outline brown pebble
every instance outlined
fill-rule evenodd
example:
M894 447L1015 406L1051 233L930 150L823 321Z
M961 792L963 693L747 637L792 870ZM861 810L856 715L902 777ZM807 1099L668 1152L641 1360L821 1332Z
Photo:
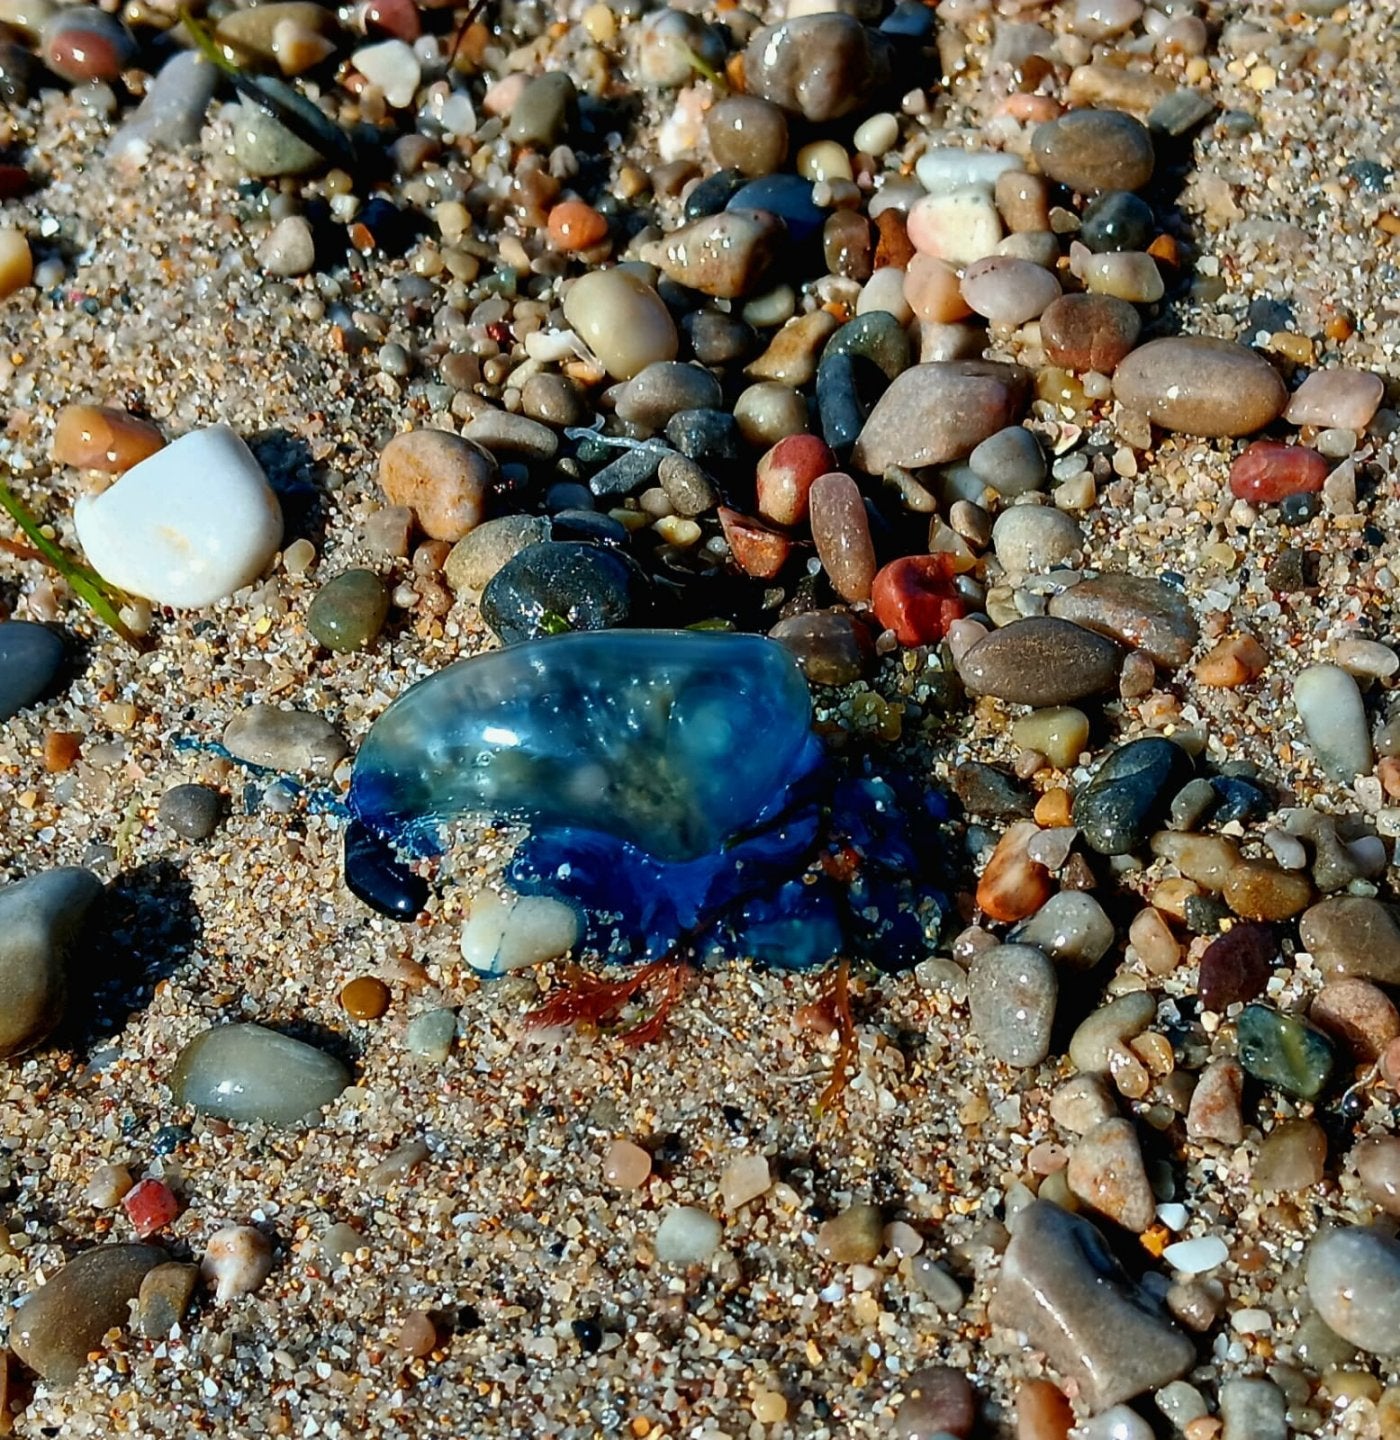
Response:
M1041 340L1048 359L1054 364L1078 372L1094 372L1111 375L1136 344L1141 331L1141 319L1135 307L1127 302L1107 295L1071 294L1056 299L1043 311L1039 321Z
M437 1325L426 1311L412 1311L401 1322L396 1339L396 1347L402 1353L414 1358L425 1358L437 1347L438 1339Z
M1132 1122L1124 1118L1116 1117L1104 1121L1080 1139L1071 1151L1066 1174L1070 1190L1088 1206L1130 1230L1140 1233L1151 1225L1155 1216L1155 1199L1146 1172L1140 1142Z
M715 160L721 168L736 169L746 176L759 177L781 170L788 148L788 129L786 117L778 105L753 95L729 95L719 100L706 111L705 121L706 131Z
M980 909L993 920L1009 923L1026 918L1042 907L1050 897L1053 887L1048 869L1029 858L1027 848L1041 830L1033 821L1021 821L1010 826L996 846L977 886L976 901Z
M723 535L735 562L745 573L757 579L769 580L777 576L785 563L791 550L791 541L787 536L728 507L719 506L717 512Z
M1031 136L1031 152L1044 174L1074 190L1087 193L1105 190L1136 190L1147 184L1153 174L1155 155L1150 133L1142 123L1119 110L1080 109L1038 126Z
M340 992L340 1003L348 1015L357 1020L368 1021L379 1019L388 1009L391 998L389 987L377 977L361 976L347 983Z
M1049 200L1049 187L1044 177L1019 170L1004 171L995 182L995 203L1008 230L1013 233L1042 233L1050 230Z
M876 559L866 510L859 488L850 476L841 472L830 472L814 480L809 491L810 522L818 556L836 592L849 603L869 600L876 569Z
M905 1397L896 1413L893 1433L900 1440L927 1440L941 1433L963 1440L970 1435L977 1418L976 1397L966 1375L950 1366L929 1366L914 1372L904 1384Z
M1033 1379L1019 1384L1016 1393L1016 1440L1067 1440L1074 1420L1072 1408L1063 1393L1049 1380Z
M879 1255L883 1242L883 1220L879 1208L869 1204L856 1204L820 1224L816 1239L816 1248L823 1258L837 1264L869 1264Z
M1261 924L1237 924L1211 942L1200 958L1198 990L1202 1007L1221 1014L1232 1004L1242 1004L1259 997L1266 988L1279 948L1271 927Z
M1287 391L1277 371L1258 354L1235 342L1203 337L1175 336L1154 340L1134 350L1119 366L1113 377L1114 395L1122 405L1140 412L1163 429L1206 437L1235 437L1254 433L1278 419L1287 401Z
M1400 1014L1391 1000L1374 984L1360 978L1346 978L1329 982L1318 993L1310 1005L1309 1018L1321 1029L1343 1041L1359 1061L1368 1062L1377 1060L1392 1042L1400 1037Z
M823 224L822 242L824 259L829 273L860 282L868 280L876 267L869 224L863 216L852 210L839 210L832 213Z
M1262 1143L1251 1173L1252 1187L1263 1194L1294 1193L1310 1188L1323 1178L1327 1153L1326 1137L1320 1126L1311 1119L1284 1121L1275 1126Z
M1187 1115L1187 1134L1193 1141L1212 1140L1225 1144L1238 1144L1243 1137L1242 1100L1244 1073L1238 1061L1229 1057L1221 1057L1212 1061L1202 1073L1192 1095Z
M163 447L165 440L156 426L113 407L88 404L69 404L58 412L51 449L53 463L119 475Z
M193 1297L199 1274L198 1266L177 1262L158 1265L146 1274L141 1283L134 1319L136 1332L147 1340L164 1340L183 1318Z
M1246 861L1237 866L1227 878L1223 891L1223 897L1234 913L1250 920L1273 921L1286 919L1306 909L1313 897L1312 885L1307 876L1298 872L1289 872L1267 861Z
M1208 687L1232 689L1251 683L1259 677L1267 666L1268 658L1260 643L1251 635L1239 633L1227 636L1214 646L1210 652L1197 663L1194 673L1197 682Z
M80 755L83 737L79 733L63 731L52 731L45 734L43 759L46 772L52 774L63 773L70 769Z
M1039 707L1063 705L1110 688L1114 682L1122 652L1112 640L1065 620L1044 616L1014 621L979 640L961 658L957 667L967 689L972 695L989 695L1008 702Z
M874 269L890 267L906 269L917 251L908 237L905 218L902 212L892 207L880 212L874 221L878 234L874 263Z
M1352 1159L1364 1194L1388 1215L1400 1216L1400 1138L1392 1135L1375 1135L1364 1140L1352 1151Z
M411 508L424 532L433 539L455 543L482 521L495 469L494 461L485 449L447 431L424 429L398 434L384 447L379 460L379 482L390 503Z
M874 658L874 646L869 628L857 616L845 611L830 610L809 612L782 620L769 632L770 637L782 643L794 656L810 684L847 685L862 676Z

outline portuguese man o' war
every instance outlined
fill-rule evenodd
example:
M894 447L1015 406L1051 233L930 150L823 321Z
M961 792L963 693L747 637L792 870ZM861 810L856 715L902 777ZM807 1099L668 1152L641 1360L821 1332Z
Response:
M837 778L815 734L808 686L789 651L765 637L721 632L637 630L577 633L531 641L455 663L409 689L374 723L355 760L348 804L354 817L347 839L347 879L360 898L376 903L349 871L374 871L376 891L396 871L390 852L420 856L441 851L448 825L477 815L524 824L528 832L511 861L509 880L520 892L553 895L577 906L589 920L587 944L616 958L657 958L687 944L695 955L712 948L791 968L826 962L854 937L914 964L937 933L947 902L918 882L928 870L904 795L883 778ZM947 817L932 794L914 799L932 825ZM403 895L392 895L384 912L406 916Z

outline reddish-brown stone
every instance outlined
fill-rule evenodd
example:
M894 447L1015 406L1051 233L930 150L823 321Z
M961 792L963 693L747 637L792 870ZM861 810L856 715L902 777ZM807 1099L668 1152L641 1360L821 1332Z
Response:
M1247 1003L1264 992L1279 948L1270 926L1258 923L1241 923L1234 926L1211 943L1202 956L1199 968L1198 991L1202 1007L1221 1013L1234 1003Z
M736 563L747 575L766 580L774 578L787 560L791 547L788 537L728 507L719 507L718 514L724 536Z
M902 646L934 644L943 638L952 622L965 616L966 608L954 585L954 570L951 556L941 553L903 557L884 566L873 579L871 597L875 615L883 628L894 632Z
M1328 461L1316 451L1307 447L1268 441L1256 441L1248 446L1232 464L1229 483L1231 492L1237 497L1254 504L1278 502L1292 495L1321 492L1329 471Z
M1075 371L1111 374L1136 344L1141 330L1141 320L1134 306L1127 302L1107 295L1070 294L1053 301L1041 314L1039 323L1042 343L1048 359L1054 364Z
M758 463L756 474L757 503L760 516L773 523L788 526L800 524L807 518L809 494L813 482L820 476L836 469L837 460L821 437L804 433L786 436L765 453Z

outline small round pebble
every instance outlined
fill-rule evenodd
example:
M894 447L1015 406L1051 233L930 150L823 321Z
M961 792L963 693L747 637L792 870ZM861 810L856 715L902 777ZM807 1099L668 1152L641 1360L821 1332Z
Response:
M690 1206L674 1206L667 1209L658 1228L655 1242L657 1259L664 1264L693 1265L706 1263L719 1247L723 1234L720 1222L706 1212Z
M388 1009L391 998L389 987L377 977L361 976L347 983L341 990L339 999L342 1007L352 1019L363 1021L380 1019Z
M365 648L377 637L388 615L390 597L386 586L373 571L352 568L325 583L313 599L307 613L307 626L316 640L328 649L338 652L351 652Z

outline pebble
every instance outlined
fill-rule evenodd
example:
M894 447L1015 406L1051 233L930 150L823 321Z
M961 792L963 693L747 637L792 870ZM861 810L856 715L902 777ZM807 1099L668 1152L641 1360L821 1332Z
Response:
M930 254L915 253L910 258L903 275L903 296L913 315L930 324L945 325L964 320L972 312L961 291L961 281L957 268L946 260Z
M1051 363L1075 371L1113 375L1119 365L1136 346L1141 330L1141 319L1136 309L1127 301L1103 294L1069 294L1053 301L1039 317L1040 340Z
M1288 393L1277 371L1262 357L1235 342L1209 338L1176 336L1153 340L1137 348L1118 367L1113 376L1114 395L1121 404L1144 415L1162 429L1206 437L1246 436L1269 425L1283 412Z
M491 454L480 446L444 430L422 429L395 435L379 454L379 484L390 504L410 507L421 529L431 538L455 544L481 523L496 470Z
M696 219L644 251L644 257L657 265L670 280L713 297L732 299L752 294L776 259L787 232L781 219L768 211L755 209L734 209Z
M915 173L926 191L933 193L979 188L992 193L1002 176L1018 169L1020 163L1015 156L998 151L966 149L952 146L931 145L919 158L915 167Z
M1363 699L1356 679L1337 665L1319 664L1304 668L1295 679L1293 696L1299 719L1321 769L1332 779L1342 784L1351 784L1358 775L1369 774L1374 764L1374 753Z
M1012 937L1015 942L1036 947L1056 963L1075 969L1088 969L1102 959L1114 943L1115 933L1112 922L1094 897L1082 891L1064 890L1054 895L1014 932Z
M89 404L70 404L62 407L56 418L50 454L54 463L118 475L163 448L165 442L160 430L153 424L114 407Z
M1221 1440L1286 1440L1290 1432L1287 1413L1288 1403L1283 1390L1270 1380L1259 1378L1236 1378L1225 1381L1220 1388L1220 1415L1223 1425Z
M381 90L388 105L397 110L411 106L422 79L422 66L412 46L397 37L356 49L349 58L353 66L364 78ZM528 103L529 87L512 114L512 129L519 112Z
M122 1200L122 1205L139 1239L146 1239L171 1223L180 1214L180 1204L173 1192L159 1179L147 1177L135 1185Z
M1333 1046L1326 1036L1296 1016L1287 1015L1262 1004L1250 1004L1241 1012L1237 1025L1237 1037L1240 1063L1249 1075L1301 1099L1314 1100L1321 1092L1331 1075L1334 1061Z
M735 563L746 574L754 578L768 580L775 578L787 562L792 548L789 537L721 505L718 512L723 538Z
M134 1181L126 1165L101 1165L93 1172L83 1193L84 1200L96 1208L105 1210L115 1208L126 1194L133 1188Z
M378 913L404 923L412 921L425 907L430 894L427 882L406 866L389 846L366 825L353 819L345 825L343 845L343 874L347 889L360 901Z
M116 81L135 58L136 44L129 30L116 17L93 6L80 5L58 11L43 27L40 39L40 50L44 63L57 75L75 85L93 81Z
M810 612L780 621L768 634L793 654L809 683L836 686L850 683L864 676L874 657L874 648L868 628L849 612L831 610Z
M257 247L256 256L259 265L264 271L277 277L290 278L308 274L315 265L315 240L310 224L302 215L289 215L277 222Z
M1084 208L1077 238L1093 253L1130 252L1144 251L1156 232L1156 221L1150 206L1138 196L1128 191L1108 191L1098 196Z
M675 322L655 289L632 271L616 268L590 271L573 282L564 296L563 310L566 321L593 352L611 377L627 381L653 362L675 359L680 344Z
M814 181L820 178L816 173L800 175L777 173L751 180L736 190L726 203L725 209L732 212L759 212L775 217L783 222L788 243L801 245L819 235L829 214L814 202ZM835 154L848 173L840 178L850 182L849 162L844 150L835 145ZM755 311L751 308L745 312L755 319ZM762 305L762 300L755 300L755 305ZM784 301L784 309L792 303ZM799 160L805 152L799 152Z
M973 473L1002 496L1008 498L1038 490L1043 486L1047 473L1045 455L1034 433L1020 425L1012 425L998 430L979 443L969 454L968 463Z
M372 976L360 976L347 983L340 992L339 999L342 1008L353 1020L366 1021L378 1020L387 1012L391 1001L391 993L388 986L381 980Z
M901 645L910 646L935 644L945 636L951 623L965 615L966 607L954 585L954 571L947 554L905 556L892 561L877 572L871 586L870 596L875 617L884 630L892 631Z
M555 458L559 448L559 437L551 427L524 415L490 408L478 412L463 428L461 442L475 446L489 457L498 454L517 455L528 461L547 461ZM432 537L453 540L461 535L445 535Z
M1215 645L1194 667L1194 675L1199 685L1216 688L1235 689L1257 680L1268 666L1268 655L1252 635L1237 633L1227 636Z
M27 1295L13 1313L8 1341L15 1354L50 1386L63 1388L76 1382L87 1363L89 1352L100 1351L106 1331L126 1325L129 1302L137 1298L144 1276L168 1257L158 1248L137 1244L101 1245L82 1252L60 1268L45 1285Z
M870 1265L878 1256L883 1246L884 1221L879 1206L859 1202L820 1224L816 1236L816 1250L823 1259L839 1265Z
M1164 297L1165 287L1160 270L1151 255L1133 252L1087 255L1080 251L1071 267L1082 279L1088 292L1135 304L1153 304Z
M259 104L245 98L236 107L233 122L233 151L235 160L248 175L259 178L305 175L324 168L332 148L320 149L295 134ZM326 134L330 146L343 149L343 138L338 130L307 97L286 81L264 76L259 79L259 86L295 113L318 135Z
M1085 1074L1072 1077L1058 1087L1051 1098L1050 1113L1056 1124L1076 1134L1086 1134L1104 1121L1114 1117L1117 1113L1115 1103L1103 1081L1096 1075Z
M810 488L819 476L837 470L837 462L829 447L819 437L811 435L792 435L779 441L760 458L756 471L756 496L759 516L777 525L796 527L808 518Z
M1118 110L1078 109L1038 126L1031 136L1031 153L1042 171L1052 179L1085 194L1101 191L1135 191L1149 183L1156 163L1150 132L1141 122Z
M818 556L837 594L850 604L869 600L876 571L876 559L864 502L856 483L849 475L836 471L818 477L811 485L809 495L811 528Z
M1317 451L1304 446L1283 444L1270 441L1254 441L1238 456L1231 466L1229 484L1231 494L1252 504L1276 504L1293 495L1320 493L1330 471L1329 462Z
M1115 1406L1094 1416L1074 1431L1074 1440L1153 1440L1152 1426L1135 1411L1126 1406Z
M449 1058L456 1037L457 1017L455 1010L440 1008L414 1016L408 1023L405 1033L405 1046L411 1053L430 1064L442 1064Z
M1009 507L997 518L992 531L993 548L997 559L1010 577L1042 574L1057 566L1068 566L1077 562L1083 553L1084 537L1082 529L1072 517L1052 507L1038 504L1023 504Z
M1400 1137L1382 1134L1369 1137L1360 1143L1353 1152L1353 1162L1363 1191L1367 1198L1388 1215L1400 1216Z
M1002 944L977 954L968 971L968 995L972 1029L992 1057L1020 1069L1039 1064L1048 1054L1058 994L1058 983L1054 966L1044 953L1031 944Z
M867 359L889 379L893 380L909 367L911 346L902 321L886 310L872 310L856 316L838 329L824 347L823 358L844 354Z
M63 867L41 872L0 888L0 1058L22 1054L46 1040L63 1018L68 992L68 967L87 914L104 888L92 871L76 867Z
M1400 1352L1400 1244L1380 1231L1358 1227L1341 1227L1320 1232L1309 1246L1305 1266L1308 1297L1323 1320L1335 1333L1368 1353L1388 1356Z
M583 933L579 915L570 905L546 896L520 896L507 901L493 891L484 889L473 898L468 917L461 931L461 953L468 964L479 973L496 976L565 956L578 943Z
M1031 1379L1018 1383L1015 1394L1016 1440L1067 1440L1074 1424L1074 1415L1068 1400L1051 1381L1043 1379Z
M720 407L722 397L719 382L709 371L695 365L674 361L661 361L650 364L621 387L616 400L615 411L619 419L652 431L662 428L676 411Z
M603 1176L609 1185L622 1190L635 1190L645 1184L652 1171L652 1158L648 1152L630 1141L620 1139L613 1142L603 1160Z
M721 1223L705 1211L689 1206L672 1206L665 1211L657 1231L655 1243L657 1261L664 1264L685 1266L706 1264L720 1247L723 1233Z
M990 195L983 188L969 188L924 196L910 208L907 223L907 237L920 254L960 266L967 266L994 255L1004 236L1002 220Z
M65 647L61 636L46 626L26 621L0 621L0 722L6 721L44 696L55 683L65 658Z
M1156 1000L1147 991L1130 991L1098 1007L1077 1027L1070 1039L1069 1057L1076 1070L1090 1074L1108 1074L1127 1043L1143 1033L1156 1019Z
M521 389L522 410L527 417L558 427L574 426L582 423L589 417L577 388L566 376L543 372L532 375Z
M377 637L387 618L390 598L386 586L373 571L353 568L333 578L320 588L307 611L307 627L319 643L333 651L347 653L365 649Z
M1185 593L1155 578L1110 572L1084 579L1051 598L1048 608L1050 615L1062 618L1143 651L1155 664L1171 671L1187 663L1199 637L1199 628Z
M1041 832L1033 820L1011 824L998 843L978 883L976 894L977 905L991 919L1006 922L1020 921L1035 913L1049 900L1052 889L1047 868L1029 858L1028 847Z
M957 667L970 694L989 695L1005 701L1039 707L1061 705L1110 689L1116 676L1121 652L1113 642L1071 623L1050 617L1034 617L1014 622L985 636L963 655Z
M12 227L0 227L0 299L6 298L30 284L34 273L34 264L28 240L23 231Z
M166 1340L183 1319L193 1298L199 1271L196 1265L172 1261L155 1265L142 1277L133 1318L133 1328L138 1335L147 1340L157 1341Z
M512 108L506 134L512 145L549 149L562 141L578 108L578 94L572 77L562 71L550 71L530 79Z
M1249 920L1280 921L1297 914L1306 908L1314 897L1313 887L1307 875L1286 871L1269 861L1244 861L1231 870L1222 889L1223 898L1235 914Z
M1309 1018L1313 1024L1346 1045L1355 1059L1364 1063L1378 1060L1400 1033L1400 1017L1393 1002L1376 986L1366 980L1350 978L1329 982L1315 995L1309 1010Z
M1231 1005L1247 1003L1264 993L1280 947L1270 926L1257 923L1243 923L1234 926L1211 942L1201 957L1199 964L1198 992L1202 1007L1223 1014Z
M719 1192L725 1211L732 1214L744 1205L763 1196L772 1186L773 1180L767 1158L760 1154L745 1154L737 1157L726 1165L720 1176Z
M283 522L279 504L261 468L242 440L227 426L217 425L188 433L135 465L102 494L80 497L73 508L75 529L90 564L107 582L131 594L173 608L202 608L225 598L257 578L270 562L282 540ZM197 488L189 484L191 474L201 477Z
M507 560L483 589L480 602L481 616L505 645L567 630L575 631L610 629L626 624L640 601L641 572L624 556L594 544L569 541L547 541L528 546Z
M928 1366L913 1372L903 1384L904 1396L895 1414L893 1433L897 1440L936 1440L942 1436L963 1440L972 1434L977 1418L976 1397L966 1376L960 1371L948 1366Z
M235 1225L220 1229L210 1237L200 1264L201 1276L215 1289L215 1300L221 1304L255 1291L271 1274L273 1267L273 1252L271 1243L261 1231L249 1225Z
M743 57L747 91L817 124L839 119L864 106L871 95L889 80L893 48L886 38L871 31L850 15L831 13L800 17L755 30Z
M1165 815L1173 792L1190 777L1191 760L1184 750L1172 741L1153 736L1121 744L1102 761L1090 782L1078 791L1073 802L1073 818L1090 848L1104 855L1125 855L1144 846Z
M718 101L707 110L705 120L706 132L715 161L722 169L734 169L746 176L757 177L778 172L787 156L789 142L787 121L782 109L771 101L752 95L728 95Z
M1230 1145L1238 1144L1244 1137L1242 1102L1244 1071L1238 1061L1230 1057L1214 1058L1202 1073L1192 1093L1186 1123L1188 1137L1194 1141L1211 1140Z
M1264 1139L1254 1163L1251 1180L1254 1189L1263 1194L1297 1193L1310 1188L1323 1178L1327 1153L1327 1140L1321 1126L1311 1119L1279 1122Z
M1054 768L1066 770L1077 764L1088 745L1090 733L1089 719L1082 710L1067 706L1056 706L1037 710L1014 721L1011 730L1012 740L1024 750L1042 753Z
M1195 1346L1121 1270L1098 1231L1087 1220L1040 1199L1018 1212L988 1314L994 1323L1027 1336L1032 1346L1045 1352L1052 1366L1077 1384L1080 1397L1091 1411L1106 1409L1175 1380L1196 1363Z
M270 705L254 705L246 708L230 721L223 732L222 744L234 758L253 765L281 771L297 771L328 776L349 751L348 743L331 724L320 716L306 711L286 710Z
M308 1044L251 1022L217 1025L196 1036L181 1051L169 1081L176 1102L235 1123L258 1121L277 1126L293 1125L332 1102L351 1081L351 1074L338 1060Z
M1206 1273L1224 1264L1229 1257L1229 1248L1219 1236L1203 1236L1166 1246L1163 1252L1163 1259L1181 1274L1191 1276Z
M1318 370L1307 377L1289 401L1284 417L1291 425L1346 429L1361 434L1369 427L1384 396L1384 384L1381 377L1371 373L1347 369Z
M1147 1174L1137 1133L1131 1121L1115 1116L1105 1120L1084 1135L1071 1150L1066 1175L1070 1191L1089 1207L1135 1233L1147 1230L1155 1218L1156 1202Z
M1389 986L1400 986L1400 928L1387 908L1377 900L1360 896L1342 896L1326 899L1310 907L1300 918L1299 929L1302 945L1328 980L1354 977Z
M126 119L108 142L107 155L117 160L142 165L153 151L177 151L194 145L199 140L204 118L220 77L216 68L195 51L176 51L148 84L142 102Z
M835 317L824 309L793 317L786 322L762 354L745 368L744 374L753 379L779 382L791 386L807 386L816 375L821 351L826 342L840 327Z
M962 277L961 293L970 309L995 324L1017 326L1036 318L1063 292L1053 272L1027 260L998 255L977 260L968 266Z
M991 819L1023 819L1031 814L1032 806L1031 798L1013 776L995 766L981 762L969 761L958 764L951 777L953 790L962 806L969 814Z

